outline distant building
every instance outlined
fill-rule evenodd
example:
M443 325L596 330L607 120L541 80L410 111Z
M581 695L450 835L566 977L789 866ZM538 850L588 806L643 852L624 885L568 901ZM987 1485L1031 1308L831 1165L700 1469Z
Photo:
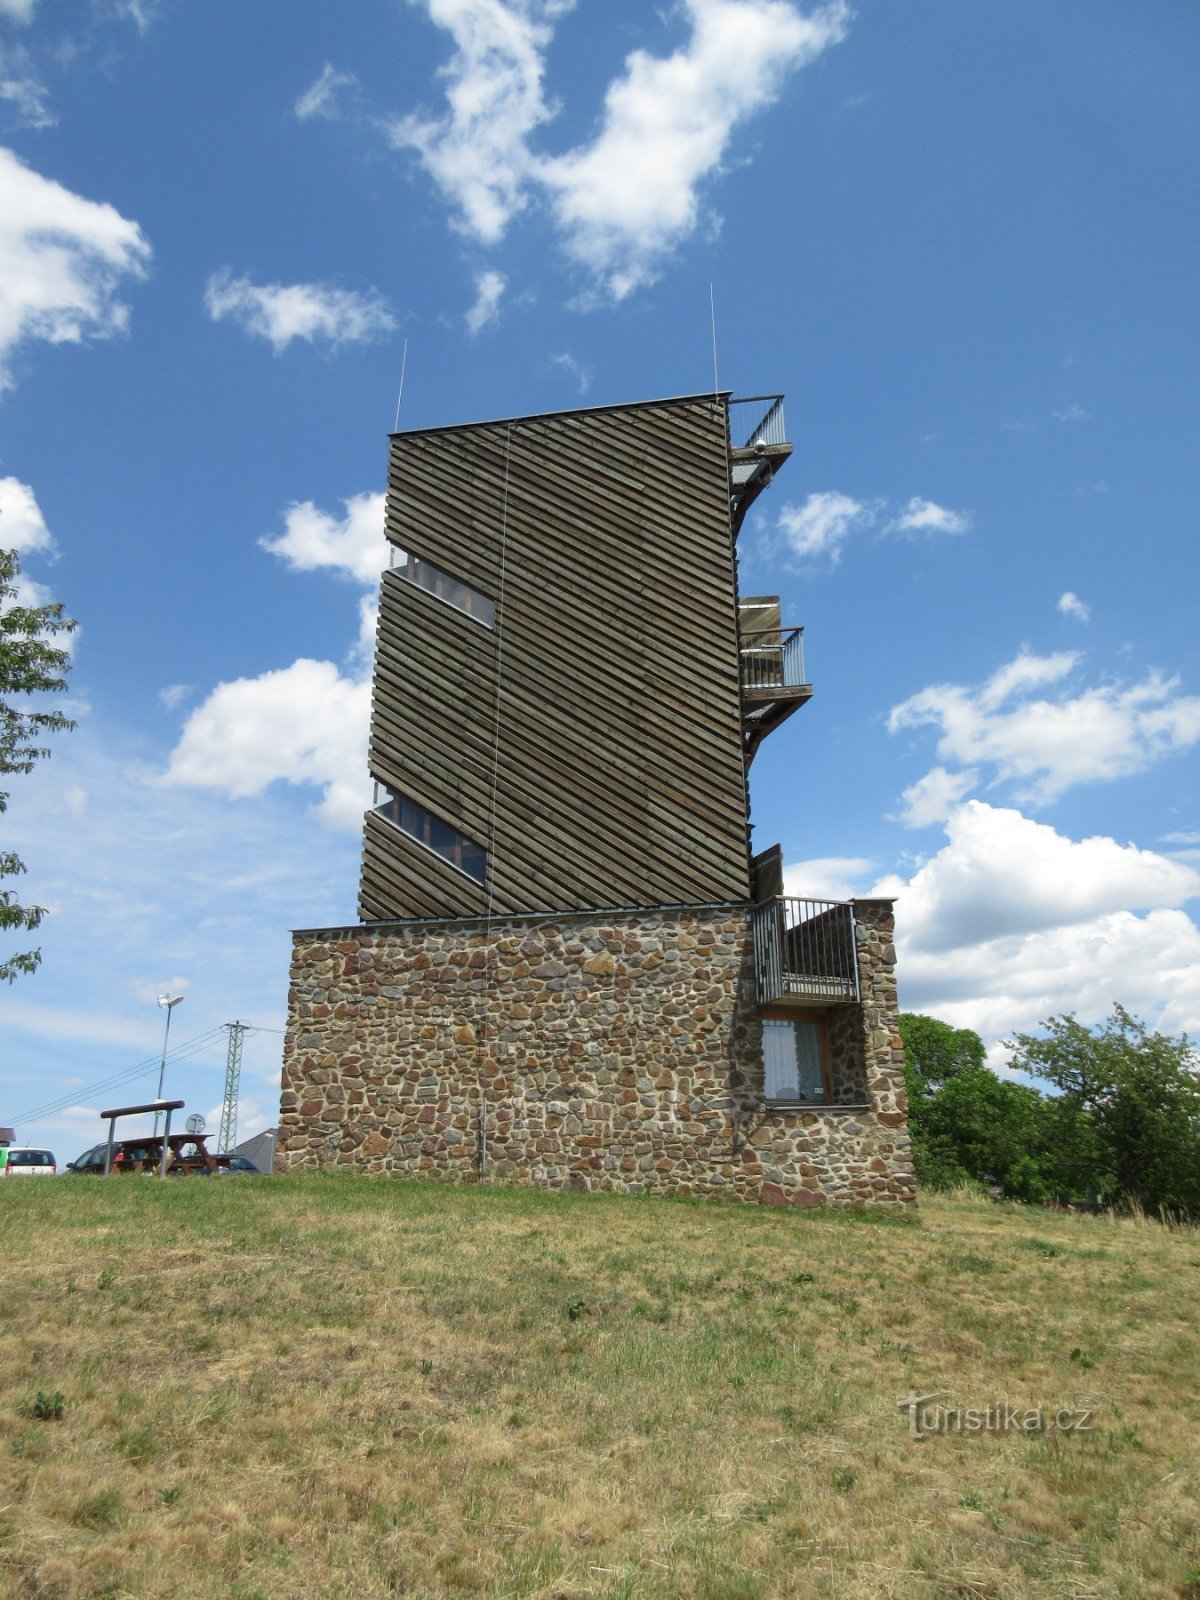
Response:
M263 1173L270 1174L273 1170L277 1134L278 1130L271 1127L238 1144L233 1153L246 1157Z
M393 560L381 583L370 752L377 801L366 817L358 925L296 933L278 1141L278 1168L336 1164L374 1172L735 1197L771 1203L910 1203L914 1197L898 1036L891 901L830 902L784 896L779 848L751 852L747 773L761 742L810 698L799 627L783 624L778 597L739 595L736 538L748 508L790 456L780 396L744 401L707 395L396 434L391 441L386 527Z

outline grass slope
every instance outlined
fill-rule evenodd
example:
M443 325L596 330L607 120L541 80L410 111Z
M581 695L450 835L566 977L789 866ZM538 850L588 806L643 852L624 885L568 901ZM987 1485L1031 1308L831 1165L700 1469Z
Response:
M725 1600L794 1595L824 1600L1058 1597L1200 1597L1196 1359L1200 1237L1154 1225L1008 1209L973 1200L926 1200L919 1223L652 1200L301 1177L183 1182L71 1180L0 1183L2 1430L0 1438L0 1592L58 1600L103 1596L295 1600L309 1596L678 1597ZM948 1404L1092 1409L1091 1432L910 1435L897 1400L908 1392L946 1391Z

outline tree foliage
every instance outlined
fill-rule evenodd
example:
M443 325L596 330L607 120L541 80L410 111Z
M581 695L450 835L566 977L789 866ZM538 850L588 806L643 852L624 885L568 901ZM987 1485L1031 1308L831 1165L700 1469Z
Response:
M49 751L42 741L48 734L75 726L67 716L29 704L30 697L64 691L70 663L69 651L53 643L54 638L76 628L59 603L36 606L21 605L18 600L19 559L16 552L0 550L0 776L28 773ZM20 905L14 890L0 890L0 930L37 928L45 914L43 907ZM40 951L33 949L0 960L0 978L11 982L18 974L32 972L40 962ZM0 848L0 880L24 872L25 866L17 854ZM0 790L0 814L7 809L8 789Z
M980 1036L926 1016L902 1014L899 1026L905 1045L910 1125L918 1180L935 1189L973 1180L997 1187L1009 1199L1081 1204L1123 1203L1200 1218L1200 1057L1189 1041L1152 1032L1118 1004L1108 1020L1091 1030L1071 1016L1050 1018L1037 1035L1018 1035L1010 1044L1012 1069L1047 1084L1049 1090L998 1076L987 1067Z
M1118 1004L1109 1018L1094 1031L1083 1027L1072 1015L1053 1017L1043 1024L1044 1035L1016 1035L1012 1065L1056 1087L1056 1113L1069 1138L1060 1151L1063 1168L1078 1185L1100 1195L1122 1197L1143 1208L1200 1216L1200 1057L1186 1036L1174 1038L1152 1031Z
M919 1181L931 1187L947 1187L974 1180L999 1185L1010 1198L1039 1201L1046 1189L1039 1165L1030 1160L1042 1137L1043 1097L1036 1089L1001 1078L986 1066L983 1042L973 1030L955 1029L938 1019L918 1014L903 1014L898 1021L904 1043L910 1126Z

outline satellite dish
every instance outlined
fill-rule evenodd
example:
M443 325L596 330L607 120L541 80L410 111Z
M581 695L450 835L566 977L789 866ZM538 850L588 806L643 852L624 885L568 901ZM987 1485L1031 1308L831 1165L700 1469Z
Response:
M201 1133L205 1130L206 1118L201 1113L193 1113L188 1116L185 1126L188 1133L193 1135Z

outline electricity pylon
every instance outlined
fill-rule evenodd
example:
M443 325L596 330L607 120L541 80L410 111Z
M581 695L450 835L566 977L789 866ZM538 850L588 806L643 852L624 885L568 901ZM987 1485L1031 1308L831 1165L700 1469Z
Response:
M218 1152L230 1153L236 1144L238 1105L243 1034L251 1025L238 1021L223 1025L229 1033L224 1099L218 1141Z

